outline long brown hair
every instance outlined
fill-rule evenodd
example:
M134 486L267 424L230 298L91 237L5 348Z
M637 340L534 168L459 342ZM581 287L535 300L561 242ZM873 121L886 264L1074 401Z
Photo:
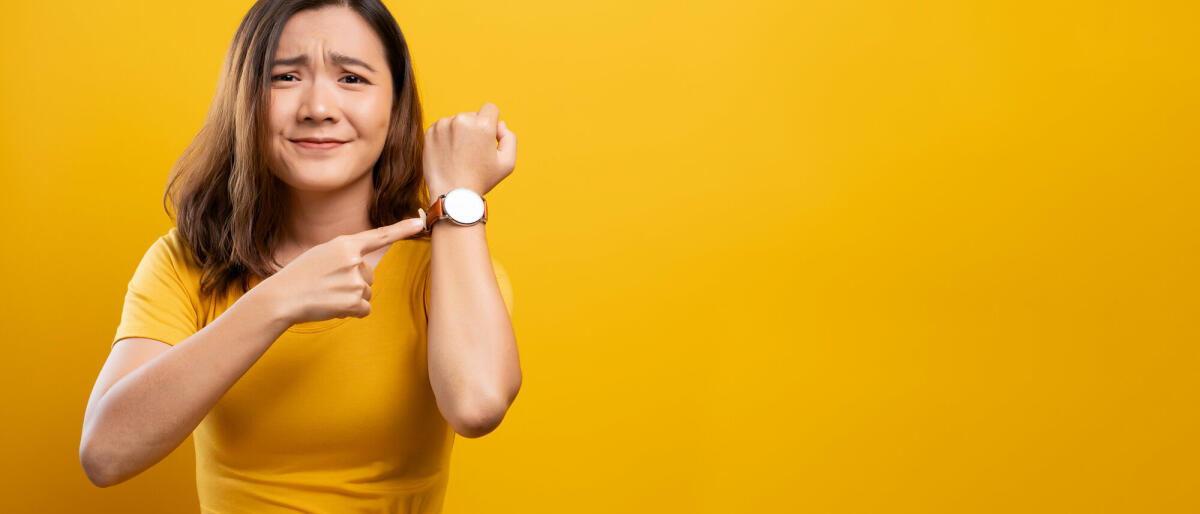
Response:
M176 223L179 234L202 270L201 298L224 297L232 284L239 284L243 293L248 290L251 274L264 278L273 274L273 251L279 240L286 199L286 186L268 170L264 153L269 105L270 65L286 20L299 11L331 5L349 6L362 16L382 40L393 80L394 94L386 143L372 171L375 196L369 207L369 219L374 228L417 216L418 207L430 203L422 172L423 128L422 113L407 44L395 19L379 0L259 0L251 7L239 25L226 56L214 98L202 127L172 168L163 201L167 213ZM170 204L174 205L177 216L172 216Z

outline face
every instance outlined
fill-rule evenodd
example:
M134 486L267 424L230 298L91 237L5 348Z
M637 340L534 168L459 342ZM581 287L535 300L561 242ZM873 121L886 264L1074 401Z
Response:
M381 40L361 16L347 7L337 6L297 12L286 23L272 64L269 103L269 132L266 143L268 165L272 172L292 188L308 191L332 191L354 182L370 171L381 154L386 138L392 102L392 79Z

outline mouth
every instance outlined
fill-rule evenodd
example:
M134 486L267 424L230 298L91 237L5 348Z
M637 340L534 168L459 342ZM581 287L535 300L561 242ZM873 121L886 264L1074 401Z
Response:
M301 138L299 139L292 139L288 140L303 148L313 150L319 150L324 151L336 149L348 142L332 138Z

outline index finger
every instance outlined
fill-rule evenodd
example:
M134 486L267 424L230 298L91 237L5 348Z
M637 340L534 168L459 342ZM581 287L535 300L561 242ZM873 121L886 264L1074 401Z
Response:
M498 119L498 107L494 104L490 102L486 102L478 112L478 117L486 119L489 121L489 126L496 127Z
M407 238L424 230L424 221L420 218L407 218L393 224L364 231L354 236L361 241L361 253L365 255L382 248L396 241Z

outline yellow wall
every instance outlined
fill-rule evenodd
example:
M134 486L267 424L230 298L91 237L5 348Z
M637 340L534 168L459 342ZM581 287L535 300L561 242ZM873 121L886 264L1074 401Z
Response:
M1198 10L1194 2L626 2L390 2L410 44L429 121L493 101L520 140L516 172L490 194L489 242L512 275L525 382L518 400L496 433L456 443L447 513L778 512L1199 512L1197 260ZM191 440L149 471L111 489L93 488L76 460L83 410L119 318L125 285L144 250L170 226L160 202L167 171L203 121L229 39L250 2L50 2L18 1L0 15L0 136L3 315L7 350L0 366L4 403L0 512L195 512Z

